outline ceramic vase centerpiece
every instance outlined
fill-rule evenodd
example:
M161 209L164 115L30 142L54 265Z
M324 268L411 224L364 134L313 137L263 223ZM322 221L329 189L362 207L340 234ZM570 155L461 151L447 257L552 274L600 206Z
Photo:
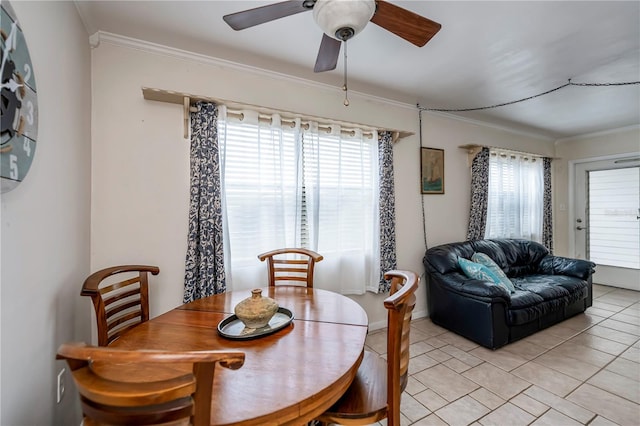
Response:
M279 307L277 303L274 299L264 296L263 298L261 289L255 289L251 290L252 296L239 302L234 309L236 316L244 323L245 327L255 329L266 326L277 311Z

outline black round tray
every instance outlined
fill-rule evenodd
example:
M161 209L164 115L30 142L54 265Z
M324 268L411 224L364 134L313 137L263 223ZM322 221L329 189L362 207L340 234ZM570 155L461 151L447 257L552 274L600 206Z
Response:
M219 334L226 338L240 340L247 340L271 334L285 327L293 321L294 317L293 312L286 308L280 307L266 326L255 329L247 328L238 318L235 314L226 318L219 323L217 329Z

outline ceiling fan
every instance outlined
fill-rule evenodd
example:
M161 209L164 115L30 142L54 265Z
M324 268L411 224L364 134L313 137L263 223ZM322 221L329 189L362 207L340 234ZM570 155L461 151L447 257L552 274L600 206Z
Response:
M267 5L223 16L224 21L235 30L240 30L299 13L313 10L314 19L318 25L324 32L314 69L316 73L335 69L340 52L341 44L345 41L345 57L346 55L346 41L360 32L366 25L370 21L419 47L424 46L441 28L440 24L410 11L383 0L292 0Z

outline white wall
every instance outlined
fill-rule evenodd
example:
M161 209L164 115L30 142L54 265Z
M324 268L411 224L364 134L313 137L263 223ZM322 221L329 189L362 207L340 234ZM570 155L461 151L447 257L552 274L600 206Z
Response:
M60 405L56 405L55 381L58 370L66 364L55 360L56 349L64 341L89 339L89 330L85 315L78 314L88 307L79 295L81 285L89 270L90 168L90 51L86 34L72 2L14 2L12 4L25 33L35 71L39 105L39 124L37 146L33 163L26 179L14 190L1 196L1 317L2 337L1 392L2 410L0 421L2 425L78 424L80 419L70 375L66 377L68 393Z
M554 241L556 254L567 256L573 256L570 247L570 240L574 235L570 232L574 219L569 217L574 188L571 184L572 180L571 176L574 171L569 162L580 160L597 159L608 156L640 152L640 127L635 126L618 130L562 140L556 142L556 160L554 164L555 183L554 190L554 204L555 236ZM560 205L567 206L563 211Z
M190 56L168 49L150 53L155 47L104 34L99 45L93 52L92 219L92 270L123 262L141 262L159 265L162 273L154 278L151 296L152 317L181 304L182 297L187 226L189 175L188 142L182 139L182 106L143 100L141 86L172 90L327 118L413 132L414 136L399 141L394 148L396 191L398 267L423 273L422 260L424 253L419 177L418 113L415 106L388 102L354 93L350 94L351 106L343 107L341 90L272 74L239 68L206 58ZM552 155L553 147L551 142L432 114L423 114L424 145L445 149L446 194L426 196L428 245L465 239L469 201L469 171L466 153L459 145L473 143L485 144ZM382 325L387 318L380 295L354 296L367 310L372 327ZM418 294L417 314L426 314L426 299L423 285Z

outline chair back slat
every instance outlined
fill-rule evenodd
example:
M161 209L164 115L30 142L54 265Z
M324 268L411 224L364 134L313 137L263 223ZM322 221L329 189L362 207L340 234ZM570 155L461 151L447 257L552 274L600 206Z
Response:
M140 323L139 319L141 316L141 310L136 310L127 313L123 315L118 316L110 321L108 321L108 325L110 332L115 332L117 327L123 324L132 322L130 320L136 320L134 324L129 324L129 327L137 325Z
M140 276L114 283L110 285L100 288L99 290L101 294L106 294L114 291L128 286L134 284L140 283L141 279Z
M139 299L140 292L140 288L136 287L125 291L117 292L109 294L109 297L103 297L105 306L109 306L121 300L126 299L132 297ZM102 291L101 294L105 294Z
M306 261L304 267L298 267L278 266L274 261L274 268L277 272L282 273L287 273L291 272L296 273L306 274L308 269L308 264ZM279 264L287 264L283 262L282 262Z
M288 276L284 276L276 275L276 282L279 281L296 281L305 282L306 284L307 278L308 277Z
M269 286L274 286L279 282L304 282L309 289L313 287L314 268L316 263L323 260L323 256L313 251L300 248L285 248L270 251L257 256L262 261L267 261L269 282Z
M160 272L158 267L145 265L123 265L103 269L95 272L88 277L83 284L81 295L91 297L96 315L98 338L98 344L105 347L128 329L138 324L149 320L148 283L148 274L156 275ZM128 325L124 327L119 326L128 321ZM135 316L132 312L136 312Z
M300 259L299 260L293 259L273 259L274 264L300 265L304 265L304 267L300 268L294 268L296 269L300 269L305 270L308 263L308 260L304 260Z
M128 300L124 302L114 306L110 305L106 305L106 309L105 313L109 323L112 317L122 316L127 315L134 307L136 312L138 312L141 317L142 313L141 304L139 298L132 300Z

